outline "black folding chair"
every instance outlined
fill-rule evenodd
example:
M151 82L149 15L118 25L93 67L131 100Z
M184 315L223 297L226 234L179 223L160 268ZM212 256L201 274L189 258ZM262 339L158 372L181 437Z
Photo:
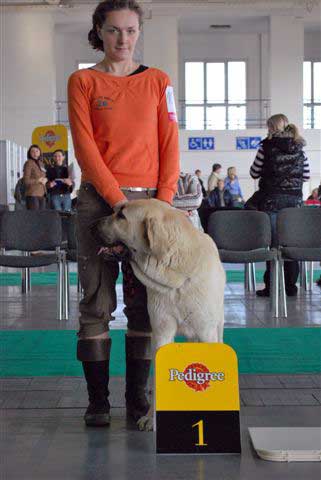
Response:
M284 261L293 261L306 262L321 261L321 209L305 208L286 208L279 212L277 218L277 230L279 255L280 277L281 289L285 292L284 269ZM284 302L282 306L283 312L283 316L287 316L287 310L286 297L284 292Z
M222 211L211 213L208 224L208 233L216 244L219 251L221 262L227 263L255 264L256 262L271 261L271 308L273 316L279 317L279 289L277 257L277 250L271 247L271 226L269 217L266 213L257 211L244 210Z
M68 319L68 313L66 309L65 281L64 274L65 254L61 249L62 234L61 219L57 212L49 210L41 211L28 210L24 211L5 212L2 216L0 236L0 245L1 249L0 260L0 265L9 268L20 268L24 270L56 264L58 277L57 280L57 316L59 320ZM14 251L8 255L7 251ZM37 251L36 255L30 254ZM27 286L26 291L30 288Z

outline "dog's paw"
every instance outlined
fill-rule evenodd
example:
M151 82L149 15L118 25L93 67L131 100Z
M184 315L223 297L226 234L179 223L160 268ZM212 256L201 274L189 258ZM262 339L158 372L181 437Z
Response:
M140 431L153 431L153 417L149 416L143 416L137 421L137 425Z

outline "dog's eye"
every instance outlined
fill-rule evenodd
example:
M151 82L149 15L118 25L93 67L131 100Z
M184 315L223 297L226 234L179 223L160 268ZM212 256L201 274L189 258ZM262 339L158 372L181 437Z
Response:
M122 208L117 214L117 218L120 219L126 219L126 218L123 213Z

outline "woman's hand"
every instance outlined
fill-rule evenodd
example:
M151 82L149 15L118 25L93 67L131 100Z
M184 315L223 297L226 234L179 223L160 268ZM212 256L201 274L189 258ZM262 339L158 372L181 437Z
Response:
M38 182L40 183L44 186L47 184L48 180L46 177L43 177L39 178Z
M52 181L48 183L49 188L54 188L56 186L56 182L54 181Z
M120 201L116 203L113 207L114 212L117 213L121 208L123 206L127 203L128 203L128 200L126 199L121 201Z
M71 187L73 183L71 179L69 178L65 179L63 179L63 183L70 187Z

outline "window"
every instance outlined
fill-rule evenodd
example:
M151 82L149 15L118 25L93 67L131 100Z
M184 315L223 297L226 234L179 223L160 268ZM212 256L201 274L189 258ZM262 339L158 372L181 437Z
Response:
M97 63L86 63L82 62L84 63L78 63L78 69L86 69L91 67L95 65Z
M189 130L194 130L213 129L217 130L234 129L246 129L246 63L243 61L227 61L225 62L185 62L185 128Z
M309 61L305 61L303 64L303 95L304 109L303 113L304 121L304 129L321 129L321 62Z

